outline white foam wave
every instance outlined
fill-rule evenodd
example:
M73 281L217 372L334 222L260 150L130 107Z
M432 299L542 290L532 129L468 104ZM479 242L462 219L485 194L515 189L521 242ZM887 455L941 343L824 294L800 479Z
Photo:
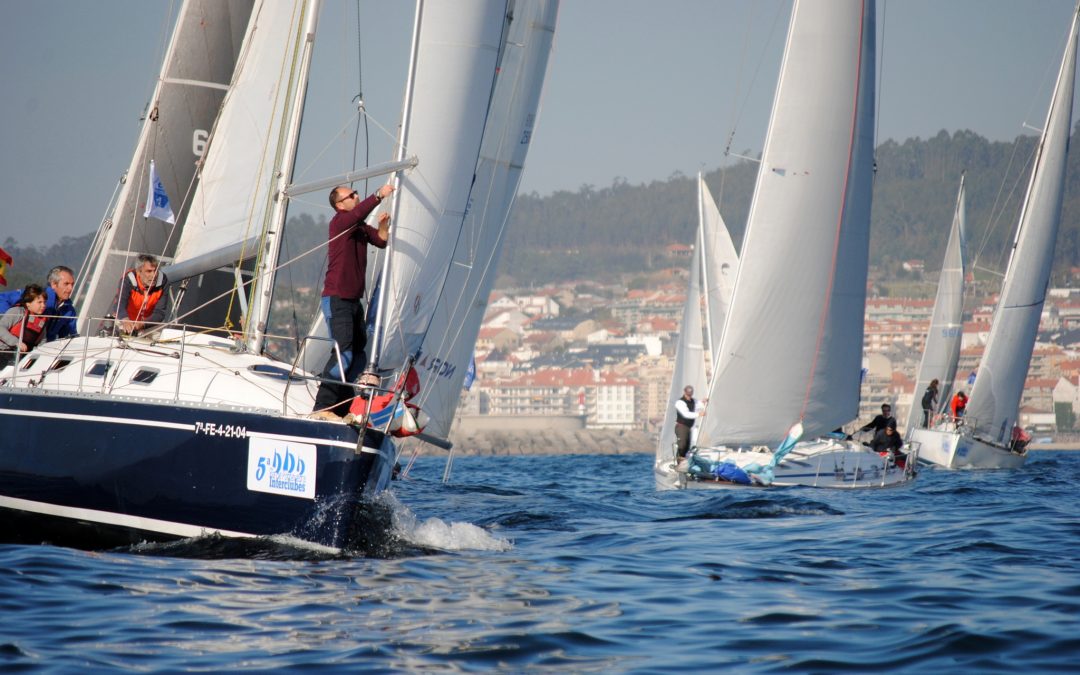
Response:
M430 518L421 522L409 508L398 501L389 493L382 493L379 498L389 497L393 505L393 526L398 535L413 544L437 549L458 551L465 550L507 551L513 547L512 542L504 538L495 535L481 527L465 522L452 522L448 524L438 518Z

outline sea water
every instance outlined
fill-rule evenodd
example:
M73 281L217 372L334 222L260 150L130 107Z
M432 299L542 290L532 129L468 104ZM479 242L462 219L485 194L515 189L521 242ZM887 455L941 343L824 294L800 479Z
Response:
M649 455L458 457L450 484L442 484L443 456L421 457L377 509L366 550L334 556L283 538L239 543L212 538L107 551L82 551L50 546L0 545L0 670L69 672L286 671L392 673L439 672L575 673L768 672L1076 672L1080 661L1080 453L1035 450L1024 468L1012 471L924 471L912 486L884 490L846 491L803 489L656 492Z

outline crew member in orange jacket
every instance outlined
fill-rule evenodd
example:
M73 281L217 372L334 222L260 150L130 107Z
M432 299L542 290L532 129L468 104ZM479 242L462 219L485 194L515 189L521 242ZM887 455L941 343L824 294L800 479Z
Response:
M163 322L168 312L169 301L166 287L168 282L165 274L161 272L158 259L151 255L140 254L137 266L127 271L122 279L113 307L117 313L120 329L123 333L136 334L148 324L152 326Z

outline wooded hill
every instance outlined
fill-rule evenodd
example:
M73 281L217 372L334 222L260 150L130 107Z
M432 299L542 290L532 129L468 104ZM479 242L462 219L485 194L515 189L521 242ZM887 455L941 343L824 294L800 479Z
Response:
M945 131L928 140L887 141L878 147L872 218L871 267L888 279L902 274L899 263L912 259L924 260L928 272L940 269L961 173L966 173L968 249L980 268L1002 272L1027 183L1036 139L1026 135L1010 143L989 141L967 130L949 135ZM609 187L582 185L576 192L560 191L547 196L526 193L517 197L506 237L499 287L571 280L607 280L670 266L665 250L670 243L691 244L696 226L695 177L676 174L665 180L634 186L617 177ZM21 247L9 237L2 245L16 260L9 272L9 289L42 280L49 267L61 263L79 269L93 236L65 237L52 247ZM740 246L758 164L746 160L707 174L706 179L736 244ZM1080 257L1080 156L1073 152L1069 157L1063 218L1055 258L1055 284ZM284 258L291 258L326 241L326 219L305 215L289 219ZM318 252L301 260L282 280L298 286L319 284L326 256Z

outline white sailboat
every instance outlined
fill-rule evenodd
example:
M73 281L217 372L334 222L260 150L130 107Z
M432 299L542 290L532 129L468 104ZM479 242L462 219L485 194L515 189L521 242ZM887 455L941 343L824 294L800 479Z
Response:
M909 440L921 443L920 460L931 462L940 445L923 433L926 429L921 400L931 381L937 379L939 383L937 405L932 411L931 427L938 426L938 415L948 406L957 370L962 340L963 318L963 299L966 273L965 250L966 210L964 180L962 176L939 281L930 325L915 384L913 401L905 426Z
M922 459L944 467L985 469L1021 467L1027 459L1026 444L1013 443L1014 429L1019 429L1019 409L1049 280L1065 185L1066 158L1071 128L1078 26L1080 7L1080 3L1073 12L1071 26L1024 201L990 334L960 428L948 420L931 430L920 430L918 435L926 449Z
M385 427L361 429L342 423L309 419L318 377L263 352L285 208L294 195L413 166L421 166L401 182L397 212L407 225L393 230L388 267L398 270L393 293L383 303L384 335L416 337L420 349L447 271L480 165L482 138L502 132L492 110L515 8L555 4L536 0L419 0L398 161L303 186L290 183L319 8L318 0L213 2L189 0L183 6L129 175L137 177L154 157L167 189L182 196L176 230L135 217L139 186L130 184L99 239L100 263L89 275L80 337L43 344L0 374L0 432L27 439L38 450L29 457L20 446L0 449L0 507L5 515L4 537L92 546L210 534L244 537L284 534L333 548L342 548L362 521L362 501L388 486L397 451ZM111 300L102 302L136 252L161 253L172 283L190 279L177 304L184 313L197 295L209 329L181 324L185 315L146 337L96 336L96 326ZM183 104L189 89L216 91L199 119L189 119ZM179 157L162 163L158 141L176 134L184 143L167 143ZM423 271L424 280L405 282L401 270ZM196 161L196 171L173 174L171 167ZM222 303L210 293L224 285L232 290ZM242 44L235 43L235 22L241 22ZM532 65L506 70L513 79ZM176 147L200 151L186 158ZM231 59L223 70L217 51ZM218 37L206 55L208 34ZM180 99L166 106L172 88Z
M875 7L874 0L795 1L780 76L742 249L731 308L725 323L698 442L686 472L679 472L679 488L708 488L738 485L802 485L843 488L880 487L907 482L914 474L864 446L840 438L820 437L856 417L859 395L872 184L874 136ZM817 440L798 442L803 435Z
M659 436L654 465L654 474L658 488L671 488L677 483L678 477L674 469L676 416L673 408L685 386L691 386L699 396L707 391L706 368L715 359L716 345L730 304L738 260L730 235L703 177L699 172L697 194L699 221L688 281L687 294L676 344L674 367L664 419ZM701 295L703 286L705 290L704 310L707 317L703 324Z

